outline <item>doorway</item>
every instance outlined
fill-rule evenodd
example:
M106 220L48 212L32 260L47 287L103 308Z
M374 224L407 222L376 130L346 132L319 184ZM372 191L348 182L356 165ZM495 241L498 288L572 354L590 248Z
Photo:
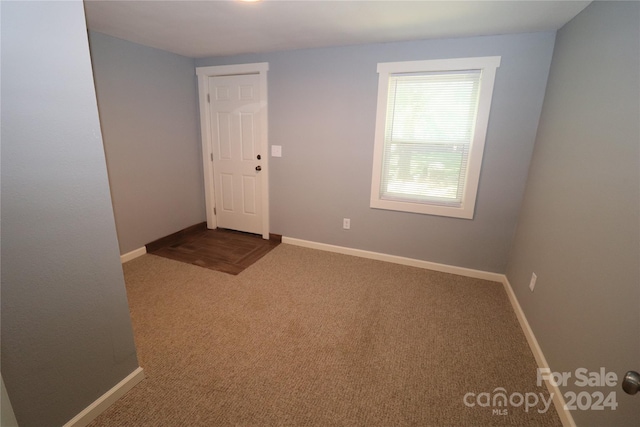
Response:
M269 239L269 211L267 106L267 63L256 63L222 66L197 67L201 128L207 223L209 229L222 228L258 234L264 239Z

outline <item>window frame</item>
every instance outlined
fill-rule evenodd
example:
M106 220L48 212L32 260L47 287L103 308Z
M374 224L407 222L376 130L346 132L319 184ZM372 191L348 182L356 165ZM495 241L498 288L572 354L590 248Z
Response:
M377 107L370 206L372 208L416 213L467 219L473 219L488 123L496 72L501 62L501 56L491 56L487 57L477 57L411 61L378 63L377 70L379 75ZM461 206L457 207L410 201L386 200L381 198L380 189L382 180L385 132L390 74L402 73L464 71L464 70L480 70L481 74L476 122L469 150L466 179Z

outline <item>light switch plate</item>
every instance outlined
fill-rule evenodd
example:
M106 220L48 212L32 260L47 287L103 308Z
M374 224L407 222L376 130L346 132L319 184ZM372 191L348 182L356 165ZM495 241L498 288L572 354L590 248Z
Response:
M282 157L282 146L276 145L272 145L271 148L271 153L272 157Z

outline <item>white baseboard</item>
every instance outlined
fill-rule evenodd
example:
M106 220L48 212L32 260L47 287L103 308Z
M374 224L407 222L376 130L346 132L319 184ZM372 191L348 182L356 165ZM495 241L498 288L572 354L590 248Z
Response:
M536 338L517 299L509 281L505 274L503 276L503 285L529 345L532 351L539 368L544 369L549 369L549 366ZM546 387L552 395L555 408L564 427L577 427L570 411L565 408L565 401L562 393L558 386L553 384L549 381L545 380Z
M145 378L143 368L139 367L86 408L65 424L63 427L85 427L98 416L141 381Z
M448 273L474 278L498 282L502 283L504 275L502 274L489 272L442 264L410 258L369 251L321 243L282 236L282 243L348 255L388 262Z
M142 247L137 249L130 252L124 254L120 256L121 262L122 263L124 263L146 254L146 247Z

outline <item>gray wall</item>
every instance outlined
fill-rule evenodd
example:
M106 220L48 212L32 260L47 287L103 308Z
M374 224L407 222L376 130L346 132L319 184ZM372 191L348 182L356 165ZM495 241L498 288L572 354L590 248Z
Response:
M118 250L89 54L82 2L1 2L2 57L1 206L2 229L1 316L2 375L18 421L22 427L62 425L138 367Z
M558 32L546 96L516 239L507 272L511 284L553 371L573 372L581 366L594 371L603 367L621 377L628 370L640 371L640 274L638 264L640 257L640 99L640 3L595 2ZM626 395L619 387L615 389L620 406L614 411L577 411L573 414L579 425L637 425L640 414L640 397ZM527 287L533 271L538 277L535 292L531 293ZM576 387L571 379L572 391L595 391Z
M270 158L271 232L292 237L494 272L504 272L508 250L514 234L528 167L533 146L554 44L554 32L501 36L435 40L304 50L267 54L195 60L197 66L252 62L269 62L269 144L283 146L283 158ZM372 209L369 205L377 95L377 62L383 62L491 55L502 55L502 64L498 70L474 220L467 220ZM351 218L351 231L342 230L342 217Z
M93 32L90 36L91 53L113 203L121 253L127 253L159 238L206 220L197 103L197 83L193 59L188 58Z

